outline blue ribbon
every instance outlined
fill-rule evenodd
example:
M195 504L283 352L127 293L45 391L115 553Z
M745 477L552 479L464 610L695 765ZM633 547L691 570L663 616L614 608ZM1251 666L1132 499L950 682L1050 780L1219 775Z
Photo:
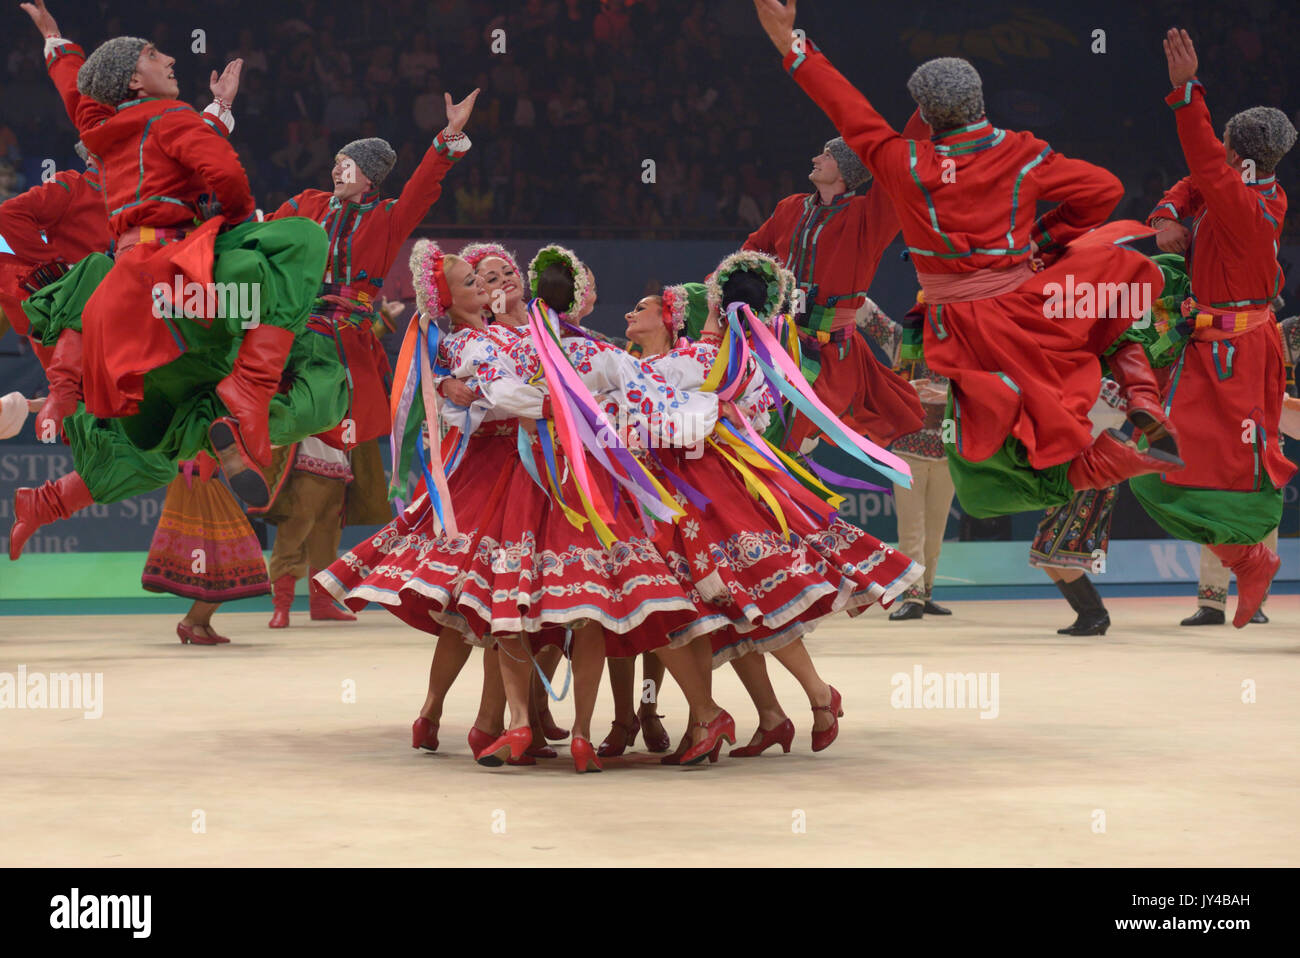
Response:
M837 441L837 437L847 436L845 428L839 420L829 417L807 400L801 391L786 381L783 375L765 362L755 349L752 354L766 380L771 384L801 412L811 420L834 444L859 461L906 488L911 488L911 479L888 465L878 462L850 441ZM737 335L742 335L736 311L729 311L728 321Z

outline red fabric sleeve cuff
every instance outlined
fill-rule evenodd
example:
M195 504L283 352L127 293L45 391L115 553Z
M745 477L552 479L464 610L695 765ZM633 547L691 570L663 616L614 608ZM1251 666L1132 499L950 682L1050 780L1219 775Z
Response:
M1198 80L1193 79L1180 88L1171 91L1165 98L1165 103L1176 110L1180 109L1191 104L1195 95L1199 93L1201 99L1204 100L1204 87Z

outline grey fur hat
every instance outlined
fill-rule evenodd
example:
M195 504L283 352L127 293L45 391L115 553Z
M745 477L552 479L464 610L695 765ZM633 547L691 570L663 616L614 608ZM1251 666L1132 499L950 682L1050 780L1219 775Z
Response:
M1240 157L1254 160L1259 173L1271 174L1284 155L1291 149L1297 138L1296 129L1286 114L1275 108L1259 106L1241 111L1229 119L1225 126L1225 141Z
M943 57L927 61L916 68L907 83L908 91L919 107L923 118L936 134L978 121L985 113L981 78L971 63L961 58Z
M137 37L123 36L106 41L94 50L79 69L77 77L77 88L79 93L105 105L116 106L130 98L129 86L142 50L148 45L148 41Z
M841 175L848 190L854 190L871 180L871 175L858 156L842 137L837 137L826 142L824 149L828 152L836 162Z
M374 188L378 187L391 171L396 161L396 155L390 144L382 138L371 137L356 140L347 144L339 150L340 154L350 157L356 164L359 170L371 181Z

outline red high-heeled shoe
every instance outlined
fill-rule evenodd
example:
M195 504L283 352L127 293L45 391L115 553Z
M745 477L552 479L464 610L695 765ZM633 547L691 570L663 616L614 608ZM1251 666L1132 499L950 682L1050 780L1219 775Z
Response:
M838 735L838 717L843 717L842 702L840 694L834 687L830 687L831 695L831 701L829 705L823 706L813 706L812 711L825 711L831 713L833 721L829 728L820 731L813 729L812 734L812 751L817 752L823 750L831 745Z
M663 753L672 748L672 742L667 732L658 720L665 716L651 712L646 714L645 720L638 714L638 719L641 724L643 742L648 751L655 753Z
M436 753L438 746L438 740L437 736L439 725L422 716L413 722L412 731L412 748L422 748Z
M787 719L771 730L765 730L760 727L758 731L761 736L759 742L730 750L728 756L742 758L759 756L772 745L781 745L784 753L789 753L795 732L795 728L791 720Z
M552 759L558 757L558 753L547 744L544 730L539 727L532 730L532 744L524 753L525 758L533 758Z
M685 765L697 764L713 753L720 751L721 740L726 740L730 745L736 742L734 719L725 710L721 710L715 718L708 723L696 723L696 726L706 729L706 737L686 752L682 757L680 764Z
M217 636L200 634L195 626L188 625L182 621L177 624L176 631L182 644L213 645L223 644Z
M481 751L475 754L475 759L479 764L489 767L496 767L506 763L507 758L515 760L517 764L532 743L532 730L527 726L521 726L507 731Z
M211 624L204 627L209 636L214 640L216 644L229 644L231 640L229 638L219 634L212 628Z
M472 754L477 754L496 741L499 736L484 732L476 727L472 727L468 736L468 741ZM531 766L536 764L536 759L533 754L534 750L530 748L518 759L508 758L505 764L515 766ZM554 753L548 757L556 757Z
M475 726L472 726L467 737L468 744L471 750L471 754L475 756L489 745L496 741L498 735L483 731Z
M634 716L629 726L616 721L611 723L611 731L597 749L597 755L602 758L621 756L627 749L632 747L640 729L640 721ZM622 732L622 742L618 744L613 744L617 732Z
M599 772L604 769L598 758L595 750L587 739L575 736L570 743L571 752L575 766L575 771L579 773L589 772Z
M561 741L569 737L570 732L555 725L554 721L548 709L539 715L539 719L545 738L549 741Z

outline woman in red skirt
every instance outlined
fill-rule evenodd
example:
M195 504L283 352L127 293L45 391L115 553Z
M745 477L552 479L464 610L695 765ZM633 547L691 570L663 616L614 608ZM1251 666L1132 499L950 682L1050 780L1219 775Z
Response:
M533 740L526 718L532 654L542 645L560 642L570 629L575 688L575 718L571 747L578 770L600 769L588 735L605 654L633 654L668 643L668 635L692 623L696 607L626 508L610 527L616 541L607 547L567 504L581 502L570 464L550 452L550 429L543 424L541 437L510 419L545 420L547 392L528 381L536 360L524 337L508 343L489 329L476 328L486 297L480 284L474 296L461 292L470 285L468 264L419 243L412 259L424 328L450 304L449 316L469 329L455 331L439 349L440 364L454 376L469 376L467 384L480 397L461 417L454 409L448 422L477 431L486 427L491 446L477 451L472 481L444 493L435 477L441 466L425 464L425 484L435 495L423 495L390 526L343 557L320 578L329 590L351 606L378 600L409 624L432 631L431 623L454 628L472 643L496 644L510 711L510 731L475 754L481 764L500 764L507 756L519 758ZM586 272L554 262L541 272L543 294L569 308L576 302L574 277ZM699 696L690 676L680 677L686 693L715 715L722 710ZM456 435L444 444L454 479L457 471ZM476 527L465 531L451 526L452 508ZM394 389L397 402L420 386ZM541 476L555 477L551 491L543 490ZM394 427L411 433L399 414ZM407 334L418 346L425 333Z
M643 367L668 384L633 383L620 399L623 414L630 413L637 431L649 438L648 462L675 492L687 515L676 524L662 527L657 542L695 598L709 610L694 627L697 634L708 633L711 667L730 660L750 690L770 689L761 657L747 652L772 652L803 684L822 728L814 728L814 750L824 748L836 734L840 696L819 677L800 638L820 619L837 611L857 612L878 601L888 605L924 570L856 527L800 507L810 504L773 479L745 449L743 436L761 434L773 404L767 384L752 362L744 385L729 390L735 400L721 401L711 374L719 362L719 302L748 301L762 317L772 316L785 298L784 271L765 254L744 252L724 261L714 275L709 304L701 286L672 287L659 297L645 297L627 316L629 338L642 347ZM785 720L755 734L756 742L794 731ZM664 759L668 765L696 757L686 738L676 753ZM668 349L676 335L690 326L699 340ZM755 695L762 719L776 698ZM731 754L758 754L740 748Z
M142 574L142 587L148 591L169 593L193 600L193 605L175 629L182 643L200 645L228 644L230 640L212 628L212 616L221 603L268 594L271 590L262 547L242 509L221 481L215 478L216 460L202 452L196 461L182 463L182 473L170 484Z

